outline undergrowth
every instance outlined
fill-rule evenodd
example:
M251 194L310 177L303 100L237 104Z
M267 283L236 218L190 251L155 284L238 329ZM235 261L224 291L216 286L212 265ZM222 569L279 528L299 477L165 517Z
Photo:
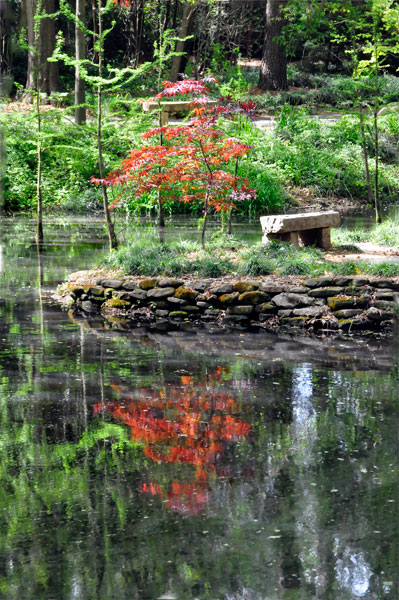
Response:
M154 234L143 236L139 234L125 246L111 253L107 260L107 267L120 268L128 275L156 275L175 276L190 275L215 278L225 275L234 275L254 277L273 274L283 276L295 275L316 276L331 274L340 274L355 275L360 273L384 276L399 276L399 262L369 263L365 261L345 261L338 263L326 261L321 250L311 247L297 249L286 243L273 241L266 246L259 244L247 247L233 238L219 238L217 242L210 242L205 250L201 249L199 242L183 240L160 242Z
M293 107L285 105L280 112L275 129L263 131L250 124L244 124L238 129L227 122L222 126L233 136L238 136L252 147L251 153L239 163L238 174L247 178L258 196L237 204L235 213L242 216L282 213L292 201L285 189L290 186L309 189L314 196L355 198L366 203L367 194L358 115L349 114L334 122L326 123L310 116L308 108ZM101 208L101 191L90 184L90 176L98 176L95 121L91 118L86 126L77 127L65 111L51 110L43 114L43 197L45 206L75 212ZM0 125L5 136L6 166L2 184L5 211L29 210L35 207L36 183L36 126L34 114L0 114ZM153 118L143 113L139 105L127 102L126 98L115 99L109 103L104 120L103 152L106 173L117 167L130 149L141 145L141 135L154 124ZM381 197L388 201L396 199L399 192L399 172L397 166L399 155L399 111L393 110L379 117L380 141L379 189ZM144 195L137 200L132 193L125 206L130 213L155 213L154 198ZM202 203L186 204L175 198L165 201L165 213L202 213ZM372 121L369 117L365 122L370 174L374 178L374 151ZM394 84L387 78L390 88L394 97Z

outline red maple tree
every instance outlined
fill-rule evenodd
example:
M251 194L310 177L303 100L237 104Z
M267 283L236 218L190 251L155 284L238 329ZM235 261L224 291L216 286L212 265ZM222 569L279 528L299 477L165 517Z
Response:
M201 237L202 248L205 248L205 234L208 216L212 209L218 211L231 209L237 202L255 195L254 190L250 189L247 180L237 175L238 160L249 152L250 146L233 137L229 137L216 125L219 115L230 116L238 109L229 105L225 98L220 106L210 105L208 82L214 82L215 78L192 80L187 78L175 83L163 81L164 89L153 98L159 102L161 98L188 94L192 96L193 118L191 122L180 126L161 126L150 129L142 137L144 142L156 138L159 143L131 150L128 157L123 161L119 169L112 172L103 180L92 178L93 183L101 183L111 186L126 186L125 191L138 197L146 193L156 193L160 205L167 198L176 198L185 203L200 200L203 204L203 223ZM117 199L111 204L111 208L123 203L126 197L125 193L119 193ZM234 173L229 172L226 168L231 163L235 163ZM253 108L248 105L247 114ZM240 111L246 108L242 105Z

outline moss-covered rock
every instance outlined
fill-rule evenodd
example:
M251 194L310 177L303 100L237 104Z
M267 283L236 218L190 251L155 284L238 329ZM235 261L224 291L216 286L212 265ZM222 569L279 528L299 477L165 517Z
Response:
M269 303L266 302L259 305L255 307L255 311L258 313L263 314L274 314L278 311L276 305Z
M90 289L90 285L80 285L71 283L67 283L67 287L72 297L76 299L81 297L84 294Z
M156 278L146 278L139 282L139 287L143 290L149 290L158 286L158 279Z
M233 287L234 291L242 292L251 291L257 290L259 288L259 284L257 282L253 281L247 281L241 280L233 284Z
M367 305L368 299L361 296L350 296L340 295L338 296L333 296L328 298L327 302L330 309L334 311L337 310L356 308L361 308Z
M265 292L259 291L248 291L240 294L238 300L240 303L248 305L253 305L266 302L270 298Z
M281 317L280 320L281 324L284 325L292 327L301 327L305 326L308 320L306 317L302 316L298 316L294 317L292 316L290 317Z
M229 305L235 302L239 297L239 292L235 292L233 293L226 293L219 296L219 302L223 305Z
M362 309L358 308L360 309L345 309L339 310L334 313L337 318L339 319L343 319L352 318L362 313Z
M130 303L117 297L112 297L105 301L103 305L102 304L102 308L106 310L109 309L117 308L119 309L126 308L130 307Z
M193 300L198 296L198 292L186 286L181 286L175 290L174 297L179 298L187 300Z
M163 288L168 288L172 287L173 288L177 288L184 284L183 280L181 280L174 278L170 278L164 277L159 279L158 283L158 287Z

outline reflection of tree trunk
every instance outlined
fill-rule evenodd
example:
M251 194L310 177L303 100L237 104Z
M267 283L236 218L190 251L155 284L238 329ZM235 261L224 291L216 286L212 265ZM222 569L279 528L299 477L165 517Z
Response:
M183 38L187 37L192 17L194 13L195 8L195 4L191 2L187 1L184 3L182 20L177 34L179 38ZM173 82L177 81L180 72L182 60L182 55L178 56L174 56L172 60L172 64L169 77L169 80ZM185 41L178 41L176 44L175 51L179 53L183 53L185 46Z
M265 31L263 51L258 88L265 90L284 90L288 88L287 79L287 73L286 71L287 65L285 48L277 39L281 34L284 23L284 16L281 11L283 4L283 0L267 0L266 5L266 12Z
M334 566L335 562L333 551L333 546L334 542L331 535L329 533L329 528L324 525L326 524L321 524L322 530L321 528L322 534L319 538L319 542L317 545L317 554L318 558L317 571L317 576L316 599L321 600L328 597L329 592L333 589L333 585L335 578ZM323 509L319 506L320 514L323 514Z
M302 567L296 540L295 531L295 517L293 509L295 486L290 474L288 466L283 466L278 475L275 482L275 487L277 494L281 497L282 509L286 512L287 516L284 529L281 531L281 535L277 542L279 549L281 576L281 584L284 589L299 588L301 584L301 579Z
M43 305L42 291L43 281L43 264L42 249L42 245L37 241L38 268L38 298L39 302L40 324L40 330L41 336L42 348L44 348L44 328Z
M85 81L82 79L78 65L76 65L75 70L75 121L78 126L86 122L86 110L85 106L81 106L85 103ZM86 59L86 49L85 32L75 23L75 57L76 61L80 61ZM84 0L76 0L76 18L83 23L85 22L85 5Z

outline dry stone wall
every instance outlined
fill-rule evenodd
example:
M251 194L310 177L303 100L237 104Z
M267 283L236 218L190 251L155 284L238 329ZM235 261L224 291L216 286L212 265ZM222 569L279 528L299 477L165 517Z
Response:
M160 328L177 328L186 323L198 325L212 323L222 327L243 329L254 328L270 330L297 329L313 331L360 332L390 332L399 310L399 278L386 279L362 277L337 276L305 279L299 283L276 283L270 280L239 280L223 282L212 280L187 280L164 277L138 279L123 277L116 279L97 278L94 283L86 283L84 277L66 284L59 296L69 308L87 314L120 315L132 323L147 324Z

